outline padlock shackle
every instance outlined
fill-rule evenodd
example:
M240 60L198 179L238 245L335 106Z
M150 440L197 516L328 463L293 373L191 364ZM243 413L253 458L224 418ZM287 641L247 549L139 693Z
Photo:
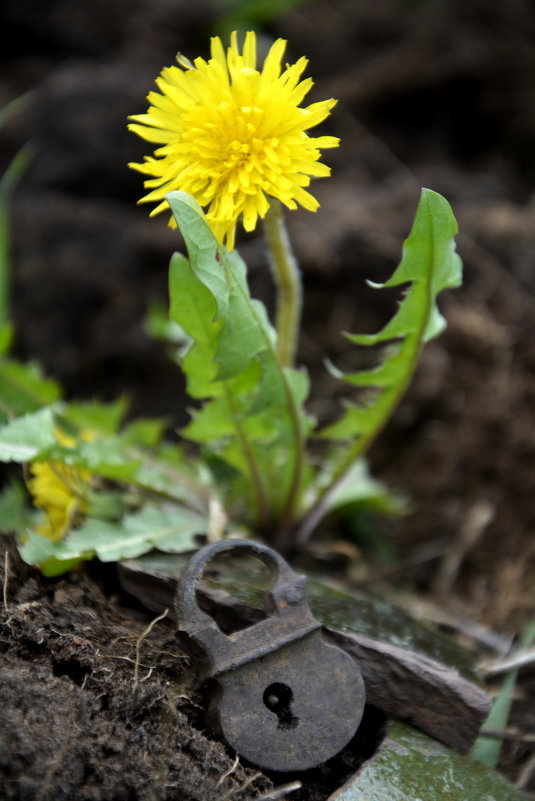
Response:
M212 617L200 609L196 597L196 585L208 563L217 556L224 553L237 551L256 557L266 565L270 572L272 583L266 594L274 607L273 612L278 613L289 597L292 604L304 599L304 586L302 577L297 576L286 562L277 552L265 545L249 540L236 540L226 539L203 547L193 556L181 577L178 584L175 602L176 616L179 629L193 635L197 631L209 628L218 629L216 622Z

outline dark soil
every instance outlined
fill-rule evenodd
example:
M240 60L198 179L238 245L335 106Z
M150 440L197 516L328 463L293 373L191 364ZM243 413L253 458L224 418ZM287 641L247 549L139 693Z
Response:
M273 789L274 783L303 782L303 792L293 793L293 798L314 801L324 799L370 757L382 738L384 717L370 706L357 734L345 750L321 767L299 775L269 777L232 759L222 745L207 736L208 687L198 687L198 670L177 639L176 625L164 617L148 630L152 617L112 591L116 585L114 569L92 566L98 578L78 573L60 581L47 581L22 564L10 541L3 537L1 570L4 575L6 553L8 581L5 604L0 614L0 702L4 711L0 737L2 798L33 801L54 801L77 798L83 801L162 800L200 801L231 798L241 801L257 798Z
M429 186L449 198L460 225L458 247L465 265L465 286L441 301L449 330L427 348L412 388L370 456L375 474L411 497L411 514L398 521L362 520L357 531L347 529L356 551L346 579L391 592L399 588L426 603L426 614L480 622L510 638L520 633L535 611L535 509L533 486L535 471L535 269L535 11L529 0L338 0L317 0L264 24L267 35L288 38L290 62L305 52L315 81L314 99L336 96L341 102L323 131L342 137L341 149L326 153L334 175L314 188L323 207L315 217L297 211L287 219L305 278L305 323L300 356L316 380L310 410L324 420L338 414L338 389L322 370L325 354L347 368L355 359L339 330L374 331L393 313L396 296L366 289L365 279L382 280L394 270L417 203L419 186ZM142 192L140 177L124 166L145 154L144 144L126 132L125 117L145 110L145 97L163 64L171 64L178 49L190 56L206 53L209 34L222 31L221 4L208 0L111 1L4 0L0 10L0 105L31 91L24 109L0 131L0 173L23 144L29 143L33 156L12 205L12 308L16 329L15 356L36 359L65 386L67 397L111 399L124 392L132 399L132 414L165 414L173 427L186 421L182 381L162 346L145 335L142 322L149 301L165 302L169 253L181 247L179 236L135 204ZM273 783L240 764L217 786L235 758L202 732L201 699L192 694L192 671L167 620L157 624L141 646L140 682L133 692L135 645L152 618L119 591L112 574L76 575L60 581L46 581L23 570L12 555L8 587L8 612L3 615L0 693L4 709L2 764L6 799L172 799L259 798ZM239 249L250 266L254 292L272 306L272 292L260 235L240 238ZM522 672L512 723L523 731L534 731L533 675ZM314 775L295 798L326 798L348 772L341 764L327 779ZM501 767L515 781L533 756L533 745L508 745ZM330 546L331 529L319 533ZM524 783L535 791L535 776Z
M192 673L187 657L176 641L175 627L166 621L155 627L141 644L137 687L135 683L136 643L148 626L149 617L107 594L90 578L78 576L58 582L44 582L28 575L22 584L8 588L8 610L2 613L0 701L4 710L1 737L3 799L88 799L188 799L202 801L227 793L248 799L271 786L269 780L240 765L227 779L221 779L232 764L222 745L210 740L188 722L195 704L191 692ZM248 792L237 792L250 779Z

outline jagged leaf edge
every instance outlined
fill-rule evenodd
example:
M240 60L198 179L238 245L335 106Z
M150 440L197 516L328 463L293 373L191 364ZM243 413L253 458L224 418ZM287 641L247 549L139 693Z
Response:
M243 372L253 359L258 359L262 366L257 395L253 399L249 411L254 414L261 406L261 397L268 384L263 378L266 371L265 362L266 356L275 366L284 399L282 405L294 431L295 453L299 453L298 459L302 459L304 432L310 423L303 410L304 400L296 390L302 383L299 371L279 368L275 353L276 335L269 321L265 308L262 303L250 297L246 277L246 267L237 252L227 253L217 242L198 203L187 193L176 191L166 196L186 244L188 251L190 268L199 280L211 293L217 305L217 312L213 322L224 321L218 333L218 346L214 360L222 364L213 381L227 380ZM249 339L249 356L241 361L239 373L225 362L222 342L229 333L228 321L225 316L240 293L255 321L254 330L260 333L260 339ZM200 258L209 257L210 270L200 268ZM296 470L295 484L300 482L300 470ZM269 395L273 400L273 385L269 384ZM281 416L274 414L273 419L278 422ZM232 277L234 282L231 288L228 283Z
M155 548L172 553L193 550L196 546L196 535L207 531L208 519L184 508L177 507L170 512L155 504L146 504L141 510L127 515L120 522L112 522L90 517L80 528L71 531L62 542L53 542L29 528L19 540L18 549L24 561L37 567L47 576L59 575L71 569L76 564L96 557L106 562L139 556Z
M371 440L385 424L411 380L422 346L430 339L438 335L445 328L445 322L436 305L436 297L442 289L459 286L461 282L461 261L455 250L454 238L458 228L449 203L440 194L428 189L423 189L411 232L404 244L402 259L392 276L384 284L374 285L378 288L410 284L394 316L380 332L370 335L347 335L351 342L363 346L371 346L384 343L391 343L379 365L373 369L346 374L328 363L327 368L337 378L347 383L371 391L372 397L363 405L347 403L345 413L342 418L318 432L319 436L326 439L345 440L361 436ZM426 250L426 257L420 265L418 251Z

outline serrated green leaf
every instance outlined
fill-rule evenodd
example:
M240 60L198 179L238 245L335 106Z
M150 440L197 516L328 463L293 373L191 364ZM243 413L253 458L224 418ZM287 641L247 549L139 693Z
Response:
M136 556L155 548L163 551L177 553L195 549L195 535L207 534L207 519L185 508L176 507L165 509L159 506L147 504L139 513L125 516L118 536L115 543L106 537L100 537L100 541L95 544L97 555L102 561L111 561ZM81 538L81 529L76 534Z
M208 524L206 519L190 510L178 507L163 508L152 504L148 504L138 512L126 515L121 522L115 523L90 517L79 529L71 531L63 541L54 543L32 530L26 532L24 542L19 545L21 556L26 562L38 566L46 576L57 575L70 569L76 563L96 557L106 562L139 556L155 548L168 552L176 553L195 549L195 535L206 533Z
M95 434L95 428L88 429L87 425L92 423L111 430L117 427L124 405L114 403L111 409L101 404L63 404L55 419L56 426L72 438L67 444L62 444L55 439L53 445L33 457L32 461L48 461L62 463L73 468L88 470L92 475L129 485L143 494L155 494L196 509L203 509L207 506L210 493L206 485L208 472L201 480L199 461L185 454L184 450L177 445L158 444L164 427L164 421L155 419L139 419L127 425L124 430L116 434L106 434L101 431L88 440L83 435L88 430ZM96 496L102 501L102 491Z
M171 192L167 198L186 242L190 259L189 263L182 257L174 256L175 268L179 273L171 283L171 315L195 341L190 353L202 345L206 348L206 357L211 365L215 361L215 370L208 379L210 383L217 377L219 383L243 372L257 355L272 353L275 335L262 304L251 299L247 282L245 265L236 252L228 254L219 246L198 204L184 192ZM207 388L207 396L213 396L214 388ZM195 315L193 334L191 315ZM191 292L193 309L188 304ZM178 303L183 307L178 315ZM194 370L200 370L196 361ZM192 312L188 318L188 309Z
M401 263L388 281L381 286L390 287L408 284L398 310L386 326L376 334L347 335L349 340L360 346L383 346L382 361L374 368L346 374L327 363L328 370L338 379L361 390L360 403L346 401L344 413L340 419L321 430L318 437L336 441L337 447L324 461L321 479L330 474L330 479L316 490L301 522L296 537L301 540L308 536L328 509L331 495L384 427L397 406L413 375L421 349L426 341L440 332L446 324L436 305L436 296L442 289L459 286L461 279L462 264L455 250L454 236L457 232L457 224L448 202L434 191L423 189L411 232L404 244Z
M126 448L124 438L120 434L94 439L88 442L78 438L73 446L65 447L57 444L45 454L46 461L58 461L77 468L87 468L92 474L119 481L129 481L136 472L142 462L143 456L138 452L134 453ZM66 419L62 416L62 422Z
M46 407L36 412L19 417L0 428L0 461L8 462L12 461L21 463L33 460L39 455L51 448L56 442L53 429L55 425L55 414L52 407Z
M40 569L43 574L50 577L59 575L71 569L85 558L90 559L94 554L90 551L85 557L62 558L61 551L62 543L54 543L28 527L18 541L18 549L22 559L27 563Z
M60 398L61 392L59 385L51 379L44 377L40 366L33 362L23 364L11 359L4 358L0 360L0 422L4 424L10 419L36 410L44 406L50 405Z
M444 197L424 188L411 232L403 247L402 261L390 279L378 287L390 287L409 284L396 314L382 330L372 335L347 335L351 342L363 346L390 343L381 362L376 368L347 374L330 367L331 372L346 383L373 391L371 397L363 404L347 404L346 413L341 419L323 430L321 436L329 439L346 440L361 436L366 444L377 434L397 405L413 374L423 344L442 330L446 324L436 305L436 296L442 289L460 286L462 263L455 250L454 237L458 229L450 207Z
M304 468L302 461L302 444L309 422L301 409L308 390L308 380L303 371L282 370L277 362L275 350L276 336L263 305L250 297L245 266L237 253L228 254L217 243L198 204L184 192L172 192L167 198L187 245L189 261L175 253L170 266L170 315L192 339L192 344L182 361L189 395L207 402L200 410L193 412L192 422L181 432L188 438L204 444L249 480L249 493L256 495L257 507L263 506L264 516L276 513L290 494L294 500L299 491Z
M148 504L139 512L126 516L120 523L106 523L100 520L90 519L80 528L70 533L65 541L65 546L73 555L91 548L102 562L114 562L118 560L140 555L154 548L175 553L191 550L195 547L195 535L206 533L206 521L189 510L176 508L166 513L160 506Z

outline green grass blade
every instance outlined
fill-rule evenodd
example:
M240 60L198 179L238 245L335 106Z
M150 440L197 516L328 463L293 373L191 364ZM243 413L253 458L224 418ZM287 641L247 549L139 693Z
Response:
M485 737L485 730L502 730L506 728L509 719L513 698L514 691L518 676L518 669L509 672L503 680L500 690L493 703L490 713L474 746L471 753L472 758L483 763L488 766L493 768L497 766L499 761L502 745L501 741L493 738ZM535 616L521 636L518 646L518 652L526 650L535 642Z
M8 323L10 312L9 289L10 255L9 216L12 194L26 169L31 158L31 146L24 146L15 156L0 179L0 327L4 328Z

